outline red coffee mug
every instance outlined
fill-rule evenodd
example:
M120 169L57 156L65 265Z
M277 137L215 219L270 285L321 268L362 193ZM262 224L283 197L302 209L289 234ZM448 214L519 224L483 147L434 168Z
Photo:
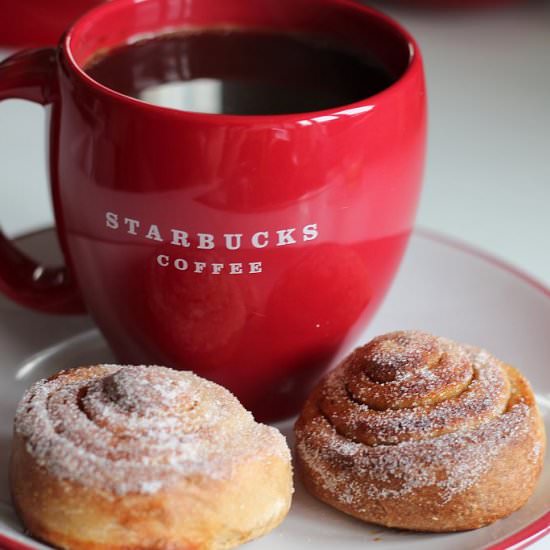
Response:
M141 0L118 0L93 9L74 24L57 48L18 53L0 65L0 99L18 97L51 106L50 172L57 229L68 267L48 270L20 254L3 236L0 240L0 289L19 304L54 313L89 310L121 362L166 364L179 369L189 369L229 387L260 419L282 418L295 412L315 381L349 338L363 329L382 300L401 260L415 217L424 162L426 123L424 77L419 49L410 35L390 19L371 9L345 0ZM220 24L321 34L374 54L398 79L381 93L358 102L323 111L271 116L243 116L191 113L155 106L117 93L92 80L82 68L94 53L129 41L133 37L181 27L208 27Z

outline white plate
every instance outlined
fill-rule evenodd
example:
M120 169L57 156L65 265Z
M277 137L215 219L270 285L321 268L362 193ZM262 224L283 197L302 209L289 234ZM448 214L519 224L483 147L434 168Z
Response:
M513 268L468 247L424 231L418 231L413 237L402 267L388 298L361 341L365 341L374 335L396 329L419 328L484 347L522 369L532 383L550 434L550 291ZM26 387L38 379L49 375L62 368L113 359L103 339L87 318L48 316L26 311L0 298L0 547L12 549L47 548L24 535L11 507L7 481L7 468L11 436L11 424L16 405ZM459 534L418 534L384 529L360 523L318 502L307 494L298 483L291 512L282 525L269 535L246 546L250 550L361 549L374 541L376 549L451 550L522 548L550 531L550 462L547 457L543 474L535 494L524 508L509 517L483 529ZM56 248L50 230L25 237L20 242L35 254L52 259ZM288 435L291 431L288 423L281 427Z

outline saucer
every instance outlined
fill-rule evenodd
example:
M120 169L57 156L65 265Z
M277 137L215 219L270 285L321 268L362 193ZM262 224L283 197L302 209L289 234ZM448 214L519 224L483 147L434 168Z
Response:
M475 249L432 232L417 230L413 236L396 280L380 311L358 342L351 343L342 353L378 334L398 329L421 329L486 348L523 371L532 384L549 434L550 430L550 340L548 333L550 322L550 290L516 269ZM114 360L106 343L88 317L49 316L25 310L0 297L0 482L0 548L12 550L49 549L25 534L16 517L10 501L7 474L13 414L24 390L32 383L63 368ZM550 457L547 456L543 472L534 495L521 510L485 528L456 534L428 534L391 530L359 522L317 501L306 492L298 481L291 511L281 526L268 535L247 545L247 550L331 550L336 547L346 550L364 549L369 543L379 550L463 550L524 548L550 532ZM20 246L49 264L61 262L53 230L43 230L18 239ZM291 441L292 421L278 425Z

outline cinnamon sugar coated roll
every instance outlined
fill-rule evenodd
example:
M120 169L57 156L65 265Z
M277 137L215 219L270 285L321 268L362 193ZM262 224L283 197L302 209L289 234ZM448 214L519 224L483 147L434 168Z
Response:
M19 516L32 535L63 549L123 550L130 549L178 550L231 548L266 533L280 523L288 511L293 490L290 454L284 438L276 429L257 423L230 392L189 372L178 372L162 367L100 365L63 371L49 379L37 382L24 395L16 413L10 475L13 501Z
M542 467L545 444L543 424L528 383L520 373L483 350L417 331L403 331L380 336L355 351L320 383L307 401L295 427L297 467L308 490L321 500L348 514L368 522L404 529L428 531L456 531L477 528L503 517L520 508L531 495Z

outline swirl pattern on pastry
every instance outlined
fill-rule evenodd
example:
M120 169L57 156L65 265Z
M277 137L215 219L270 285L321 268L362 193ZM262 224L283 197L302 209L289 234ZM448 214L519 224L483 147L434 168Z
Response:
M471 500L483 482L491 478L491 491L503 492L494 496L494 503L505 497L505 487L499 487L491 476L512 456L511 449L515 447L519 468L526 461L524 483L532 486L540 468L543 444L542 428L532 393L525 379L515 370L483 350L417 331L402 331L381 336L358 349L324 379L309 398L295 427L298 465L308 489L321 499L344 511L367 521L398 527L425 530L452 530L472 528L496 519L498 509L474 517L467 509L477 510L480 503ZM509 509L504 515L517 508L512 495Z
M15 421L15 430L25 440L28 453L53 476L120 495L131 493L153 493L185 477L198 476L213 479L224 479L230 476L234 466L248 460L278 456L287 462L290 458L284 439L276 429L255 422L253 418L228 391L189 372L178 372L162 367L99 365L62 372L50 379L38 382L27 392L19 406Z
M502 414L507 407L510 390L510 382L497 362L484 352L471 350L443 338L437 339L421 333L402 333L386 335L375 339L361 350L350 356L340 371L330 378L321 394L320 409L339 433L355 441L369 445L394 444L404 441L431 438L462 429L472 429Z

